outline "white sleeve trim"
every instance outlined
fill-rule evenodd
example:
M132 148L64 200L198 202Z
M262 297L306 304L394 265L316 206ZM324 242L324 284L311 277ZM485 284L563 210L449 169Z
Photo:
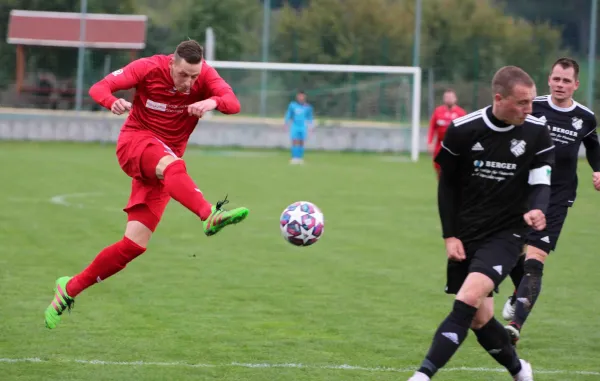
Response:
M442 148L446 149L449 153L455 156L459 156L459 154L455 153L445 146L443 142L441 144Z
M584 138L590 135L596 131L596 128L592 129L589 133L584 136Z
M548 164L539 168L536 168L529 171L529 176L528 183L531 185L551 185L551 168Z
M556 147L553 145L536 153L535 155L539 155L540 154L548 151Z

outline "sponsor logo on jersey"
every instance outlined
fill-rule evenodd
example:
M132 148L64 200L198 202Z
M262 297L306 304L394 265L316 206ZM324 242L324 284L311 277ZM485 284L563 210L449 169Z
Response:
M517 169L517 164L513 163L501 162L485 160L476 160L473 162L474 168L472 176L476 176L482 178L490 180L494 180L500 182L505 180L510 177L514 176Z
M484 168L482 167L498 169L511 170L516 170L518 164L514 163L499 162L493 161L475 160L473 165L477 168Z
M576 137L578 136L578 132L565 129L558 127L552 126L551 129L552 132L558 133L571 136Z
M146 103L146 107L153 110L161 111L165 112L167 109L167 105L163 103L156 102L149 99L147 99Z

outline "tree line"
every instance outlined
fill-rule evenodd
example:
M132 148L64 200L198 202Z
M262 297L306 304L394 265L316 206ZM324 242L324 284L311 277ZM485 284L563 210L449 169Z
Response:
M499 2L495 0L423 0L419 65L434 74L436 83L463 81L471 83L487 79L500 66L508 64L520 65L539 81L547 75L547 65L559 55L569 53L562 48L562 30L549 23L513 16L518 11L527 16L532 3L538 0ZM284 62L371 65L412 65L415 21L415 0L272 0L269 60ZM216 57L220 60L260 60L263 11L263 0L214 0L167 2L155 0L88 0L88 12L125 13L140 13L149 15L146 49L140 55L171 52L178 41L190 37L204 42L206 27L211 26L216 34ZM28 50L28 59L41 68L51 71L62 77L75 77L77 50L62 48L33 48ZM80 0L4 0L0 6L0 35L6 36L8 15L11 8L78 12ZM7 44L5 37L0 39L0 86L9 83L14 74L14 46ZM126 63L128 56L115 51L91 50L88 54L88 66L92 73L102 69L104 55L113 54L112 67Z

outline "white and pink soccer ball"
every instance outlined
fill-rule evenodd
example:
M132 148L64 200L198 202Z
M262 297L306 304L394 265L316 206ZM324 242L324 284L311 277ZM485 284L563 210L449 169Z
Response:
M290 243L296 246L309 246L315 243L322 237L324 229L324 216L320 209L312 203L307 201L297 201L285 208L280 217L280 227L283 238Z

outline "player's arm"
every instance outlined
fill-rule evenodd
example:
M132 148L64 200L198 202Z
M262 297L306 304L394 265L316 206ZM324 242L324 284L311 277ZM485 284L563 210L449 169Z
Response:
M427 141L428 146L431 146L433 143L433 138L434 138L437 127L437 113L438 112L434 111L430 119Z
M113 94L117 91L130 89L137 86L143 79L151 68L153 66L147 58L142 58L132 62L123 68L115 71L105 77L100 81L94 84L89 90L89 94L95 102L110 110L117 99Z
M210 98L216 102L216 110L217 110L224 114L238 114L241 110L241 105L231 86L220 76L214 68L208 67L207 73L205 75L205 81L210 93Z
M530 167L528 180L529 186L529 212L525 214L524 218L527 224L538 230L545 228L545 215L547 211L551 192L551 174L554 163L555 148L547 126L540 129L541 133L538 137L535 147L535 155Z
M438 188L438 207L442 228L443 238L456 237L458 230L456 225L459 205L460 189L460 183L461 177L459 172L461 157L464 153L465 139L462 135L458 127L451 123L442 142L442 148L435 158L435 162L440 165L441 171Z
M586 157L589 164L594 172L600 172L600 146L596 129L596 121L594 117L594 124L593 128L583 139L583 143L585 147L586 153Z

